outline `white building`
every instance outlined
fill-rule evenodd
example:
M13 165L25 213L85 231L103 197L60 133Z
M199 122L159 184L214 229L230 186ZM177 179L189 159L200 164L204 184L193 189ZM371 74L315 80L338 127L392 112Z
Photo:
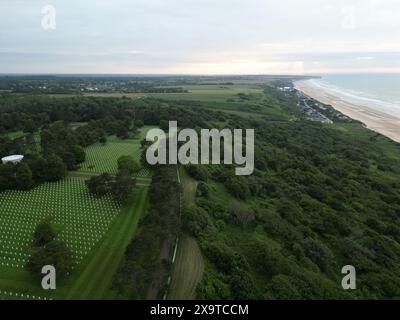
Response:
M1 160L3 164L10 163L16 164L22 161L24 157L23 155L13 155L2 158Z

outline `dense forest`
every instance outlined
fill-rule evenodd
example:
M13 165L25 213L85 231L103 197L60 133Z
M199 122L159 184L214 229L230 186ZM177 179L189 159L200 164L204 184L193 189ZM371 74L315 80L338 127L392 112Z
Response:
M170 267L167 261L176 237L184 230L196 238L206 262L205 274L197 289L197 297L203 299L352 299L400 298L400 170L397 165L400 159L400 146L354 122L342 127L330 126L301 118L293 96L285 96L266 86L263 102L253 102L251 96L242 103L240 110L252 113L254 118L226 112L215 103L205 106L205 102L147 99L133 100L125 98L56 98L36 96L19 97L5 94L0 98L0 156L16 153L28 155L19 166L0 165L0 190L30 188L41 182L62 178L67 170L74 170L84 158L84 147L96 142L104 141L108 135L116 134L122 138L134 134L135 128L144 124L162 126L169 120L177 120L181 128L254 128L256 133L255 173L247 177L234 176L234 166L187 166L186 170L198 183L195 206L180 210L178 201L181 188L176 180L176 166L154 167L155 173L151 187L149 213L141 222L140 232L126 250L126 259L115 278L114 285L122 298L147 298L151 286L163 290ZM357 272L357 291L344 291L341 287L341 270L344 265L355 265ZM7 133L20 130L25 133L19 137L12 137ZM279 114L268 115L271 110L279 110ZM73 128L72 123L82 123L78 128ZM167 251L160 255L165 245Z

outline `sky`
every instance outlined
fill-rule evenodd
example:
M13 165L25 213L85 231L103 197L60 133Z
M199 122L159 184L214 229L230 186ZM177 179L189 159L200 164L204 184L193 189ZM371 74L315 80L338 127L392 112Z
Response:
M392 0L79 0L0 0L0 73L79 73L170 74L316 74L323 73L400 72L400 0Z

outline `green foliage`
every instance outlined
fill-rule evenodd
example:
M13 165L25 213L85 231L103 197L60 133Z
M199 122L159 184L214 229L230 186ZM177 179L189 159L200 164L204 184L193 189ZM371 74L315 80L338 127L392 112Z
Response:
M129 175L132 175L140 171L141 169L140 165L130 156L122 156L117 160L118 166L119 173L120 172L124 172Z
M45 158L46 162L46 180L49 181L56 181L61 179L65 177L67 169L67 167L64 163L61 158L54 154L50 154Z
M185 166L186 171L188 172L190 176L191 176L195 179L201 181L205 181L208 179L209 175L209 173L206 167L201 165L196 165L190 164Z
M210 189L207 184L201 181L202 182L198 183L196 191L196 196L201 197L208 197L209 193L210 193Z
M232 177L228 178L224 184L233 196L239 199L246 200L249 196L250 198L250 190L248 185L244 177L238 176L234 176L236 177Z
M33 185L32 172L29 167L26 163L21 163L16 171L16 180L17 188L21 190L29 190Z
M74 265L74 261L70 250L62 241L54 240L41 247L34 248L32 254L29 259L26 265L27 271L34 277L39 279L43 276L41 273L42 267L46 265L51 265L55 267L57 274L57 279L61 280L66 277L71 270Z
M146 298L151 285L155 286L154 290L157 298L162 297L167 285L167 280L170 273L170 265L164 260L169 257L171 244L175 243L176 238L180 231L179 212L179 197L180 189L176 179L176 166L163 165L155 167L155 171L150 190L150 207L148 215L140 222L140 232L132 241L127 248L125 254L125 259L115 277L113 282L113 286L118 293L118 298L142 299Z
M97 196L103 196L110 193L113 187L114 182L115 180L113 176L107 173L104 173L98 176L94 176L87 180L85 182L90 192L91 193Z
M51 219L46 219L42 221L42 222L37 225L33 236L33 246L36 247L40 247L44 246L55 239L56 235L56 232L52 223Z
M292 281L293 281L291 277L290 276L282 275L277 275L272 278L270 286L270 289L272 293L274 299L283 300L299 300L303 298L298 291L295 285L293 285Z
M199 237L204 234L215 231L213 224L209 216L206 211L202 208L198 207L190 207L184 209L183 216L183 224L188 231L195 236Z
M245 204L235 200L233 200L230 205L229 209L228 209L231 216L231 221L236 224L241 225L247 225L255 221L255 212Z
M131 194L136 183L136 180L130 175L123 172L121 173L120 173L116 176L115 181L112 186L111 193L114 199L118 202L122 204L126 204Z
M196 203L193 207L182 210L183 229L196 236L206 261L205 276L197 291L200 299L244 299L255 298L290 299L388 299L400 297L400 273L397 262L400 258L400 230L399 226L400 192L399 145L351 121L345 122L336 120L330 125L306 121L298 106L296 95L280 92L274 87L287 84L290 79L282 79L270 85L251 84L257 87L258 95L241 89L217 102L211 95L195 101L184 100L130 99L60 98L56 100L44 97L6 97L0 101L0 132L41 130L41 152L29 147L32 143L32 136L0 137L0 154L29 154L26 160L35 184L44 181L62 179L67 168L76 168L83 156L79 149L103 140L105 136L116 134L123 138L129 138L135 128L142 124L168 128L168 120L178 120L179 126L185 128L208 128L218 126L230 128L254 128L256 135L255 158L255 173L249 177L236 177L232 166L187 166L188 173L199 182ZM115 280L115 286L121 297L144 298L153 279L159 280L159 288L164 288L169 266L160 262L160 253L165 242L169 246L180 231L179 188L176 182L176 167L164 169L154 166L156 173L150 190L151 206L148 216L142 220L139 234L127 249L125 260ZM357 290L345 293L340 286L342 265L353 264L357 270ZM16 189L16 166L0 164L0 190ZM73 130L68 127L70 122L84 122L88 124ZM141 156L142 165L147 166L145 156ZM126 195L129 188L116 192ZM130 185L129 178L120 179ZM27 90L20 85L18 90Z

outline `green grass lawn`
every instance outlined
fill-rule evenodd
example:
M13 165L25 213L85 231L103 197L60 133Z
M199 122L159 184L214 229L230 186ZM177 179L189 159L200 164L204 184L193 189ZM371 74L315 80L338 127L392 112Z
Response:
M147 94L147 96L164 99L177 100L185 100L208 101L219 101L223 102L229 99L237 99L239 93L250 94L257 94L257 95L262 93L262 89L256 85L253 84L249 85L239 84L241 85L232 85L228 86L216 84L217 85L194 85L182 86L183 90L184 89L189 91L186 93L153 93Z
M72 286L68 291L67 299L109 299L113 298L115 293L110 288L114 275L123 257L126 247L134 236L140 219L145 214L148 204L148 197L147 199L148 188L142 187L136 190L135 194L127 205L122 211L112 225L104 238L98 244L96 249L88 258L81 272L76 278Z

